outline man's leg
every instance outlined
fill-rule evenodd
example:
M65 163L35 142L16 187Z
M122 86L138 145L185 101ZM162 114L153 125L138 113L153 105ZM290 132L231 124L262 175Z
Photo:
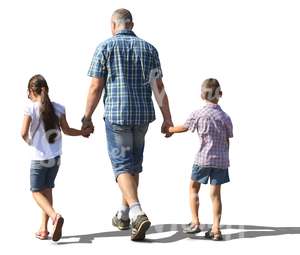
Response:
M138 201L138 194L137 190L138 186L138 176L136 177L136 186L137 202L130 204L128 200L127 201L130 206L130 217L132 220L132 224L131 240L135 241L139 241L145 239L145 235L151 224L146 214L142 210L139 202ZM145 124L143 125L135 126L133 129L133 162L134 166L133 169L137 175L143 170L142 163L143 165L143 157L145 141L145 136L147 132L149 124Z
M107 120L105 120L108 149L109 154L117 181L122 192L122 203L116 215L113 217L112 222L113 226L114 226L121 230L127 230L130 226L130 220L129 215L130 207L131 203L138 201L137 194L137 186L136 177L133 177L131 172L126 171L130 170L134 171L133 162L133 130L132 126L128 125L116 125L111 123Z
M216 234L220 232L220 223L222 210L221 193L221 185L211 185L210 194L212 202L213 212L213 221L212 232Z
M124 196L122 192L122 202L117 214L118 219L128 220L129 218L129 203L128 205L127 201ZM139 174L137 174L133 176L135 180L137 186L138 188L139 180Z
M132 210L134 219L137 215L134 213L140 213L140 206L138 197L139 174L142 170L143 154L144 150L145 138L149 124L144 124L146 125L134 126L131 129L130 136L129 135L126 137L130 137L131 143L130 144L132 156L131 158L132 162L132 171L137 173L133 175L130 173L123 173L119 175L117 180L123 195L122 202L123 211L127 206L131 208L132 204L136 205L136 210Z
M120 230L128 230L126 229L130 228L130 214L129 216L130 211L130 207L122 191L122 202L117 213L113 218L112 221L113 226L117 227ZM138 202L137 202L132 205L136 205L133 207L137 207L138 213L139 211L141 215L142 213L142 211ZM139 180L139 175L137 174L133 176L136 184L136 186L138 186ZM122 176L121 179L123 178Z
M136 174L131 176L135 177L134 178L137 188L138 188L139 182L139 174ZM128 205L127 201L123 195L122 198L122 205L129 207L129 203Z
M138 184L135 177L132 174L128 173L123 173L119 175L117 181L123 195L123 200L126 204L124 205L129 205L129 206L134 203L139 202L138 198L137 187L138 189Z
M106 130L109 154L113 167L116 178L124 199L122 208L126 212L128 208L125 206L129 206L129 217L132 221L132 232L131 239L135 241L142 240L145 238L145 232L147 231L151 224L147 217L142 210L139 202L137 188L138 190L138 177L133 176L132 174L137 174L142 171L142 167L136 166L136 157L134 148L136 144L135 131L135 126L117 125L112 124L108 121L106 121ZM121 230L126 229L126 226L129 227L129 220L124 220L118 219L117 214L113 219L112 223ZM146 129L144 127L145 132L146 134ZM143 140L140 140L143 144Z
M139 241L144 240L146 231L150 228L151 223L146 215L142 210L141 206L139 202L137 190L138 186L137 178L129 173L123 173L118 176L117 181L122 192L124 199L130 207L129 216L132 221L131 240L135 241Z

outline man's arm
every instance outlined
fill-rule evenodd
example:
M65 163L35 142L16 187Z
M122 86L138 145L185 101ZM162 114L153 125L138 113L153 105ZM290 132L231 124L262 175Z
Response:
M162 79L155 79L152 83L152 89L155 96L155 98L160 108L161 112L163 116L164 121L161 128L161 132L167 135L166 136L166 137L170 137L172 135L168 130L170 126L173 126L173 124L170 110L169 106L169 102L168 97L165 91L164 86Z
M94 131L94 127L92 121L92 116L101 98L102 92L106 82L105 78L97 78L93 77L91 83L89 90L87 99L86 108L84 116L82 120L82 125L81 130L84 130L90 128ZM87 135L83 134L84 137L89 137L89 135Z
M104 78L92 78L91 84L89 90L87 100L85 113L84 118L87 120L91 120L93 114L101 98L102 92L106 82Z

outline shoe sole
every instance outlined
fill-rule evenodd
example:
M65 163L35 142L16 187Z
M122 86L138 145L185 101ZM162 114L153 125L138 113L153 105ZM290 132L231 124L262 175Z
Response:
M54 233L53 231L52 241L56 242L60 240L62 236L62 228L64 223L64 219L62 218L63 217L59 218L55 228Z
M45 237L40 236L36 235L36 237L35 235L36 239L43 240L49 240L49 236Z
M145 234L150 227L151 226L151 222L148 220L149 221L145 221L142 223L137 231L137 233L133 236L131 236L131 240L134 241L141 241L145 239Z
M112 219L112 224L113 226L118 228L119 230L124 231L122 230L127 230L131 227L130 226L126 227L121 227L115 223L117 222L114 221L114 219Z
M221 234L219 237L209 236L211 235L207 232L206 234L205 232L205 238L212 241L223 241L223 237Z
M184 234L197 234L201 232L201 230L196 230L198 231L183 231Z

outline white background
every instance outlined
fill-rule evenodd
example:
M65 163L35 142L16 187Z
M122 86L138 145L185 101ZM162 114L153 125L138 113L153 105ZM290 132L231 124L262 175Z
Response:
M50 87L51 99L66 105L68 122L73 126L79 128L90 80L86 75L96 45L110 36L110 16L114 9L124 7L132 11L135 23L134 31L139 36L155 45L159 52L174 122L178 124L183 123L190 113L204 104L200 99L200 87L203 80L210 77L219 78L224 95L220 103L223 109L231 116L234 126L234 137L231 142L231 182L223 187L223 202L224 206L222 224L253 225L272 227L300 227L299 214L299 130L300 126L298 109L300 44L299 29L300 19L298 1L243 1L239 0L215 1L99 1L21 1L11 0L0 2L1 128L1 167L0 190L1 197L0 218L0 254L14 254L22 252L33 254L62 254L67 252L93 254L105 251L153 254L160 251L179 252L226 252L250 254L271 251L284 252L288 246L290 250L299 240L300 230L294 235L265 236L253 238L245 238L218 243L185 238L172 243L131 243L128 236L103 237L95 238L91 244L55 245L33 239L33 233L38 229L40 213L29 192L29 149L22 141L19 134L26 100L27 82L32 75L40 73L45 76ZM116 231L111 225L111 218L120 204L120 194L114 180L106 148L106 140L102 118L103 106L101 102L94 116L96 131L90 139L64 137L64 155L55 190L55 206L65 216L64 236L79 235ZM181 224L189 222L188 186L193 160L198 147L197 134L181 134L166 140L160 133L161 116L157 108L157 121L151 125L147 137L144 166L140 189L142 206L149 216L153 224ZM209 197L209 186L205 186L200 193L201 203L200 214L203 225L211 223L211 207ZM149 239L168 237L175 231L149 235ZM77 241L78 237L61 241Z

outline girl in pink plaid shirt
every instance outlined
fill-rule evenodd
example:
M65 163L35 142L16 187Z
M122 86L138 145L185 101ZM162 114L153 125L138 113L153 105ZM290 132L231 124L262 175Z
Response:
M215 241L222 240L222 235L220 229L220 222L222 209L221 194L221 185L230 181L228 172L229 162L229 138L233 137L232 128L232 123L230 118L221 108L218 104L219 98L223 95L219 83L216 79L208 79L203 82L201 90L201 98L207 103L203 108L192 113L184 125L169 128L169 133L181 133L190 130L193 132L197 131L200 142L200 148L196 156L192 171L190 186L190 204L192 215L192 220L183 231L188 234L193 234L201 232L200 223L198 214L199 208L199 198L198 194L200 189L201 184L207 184L210 178L211 190L211 198L213 206L213 224L211 229L205 233L205 237Z

